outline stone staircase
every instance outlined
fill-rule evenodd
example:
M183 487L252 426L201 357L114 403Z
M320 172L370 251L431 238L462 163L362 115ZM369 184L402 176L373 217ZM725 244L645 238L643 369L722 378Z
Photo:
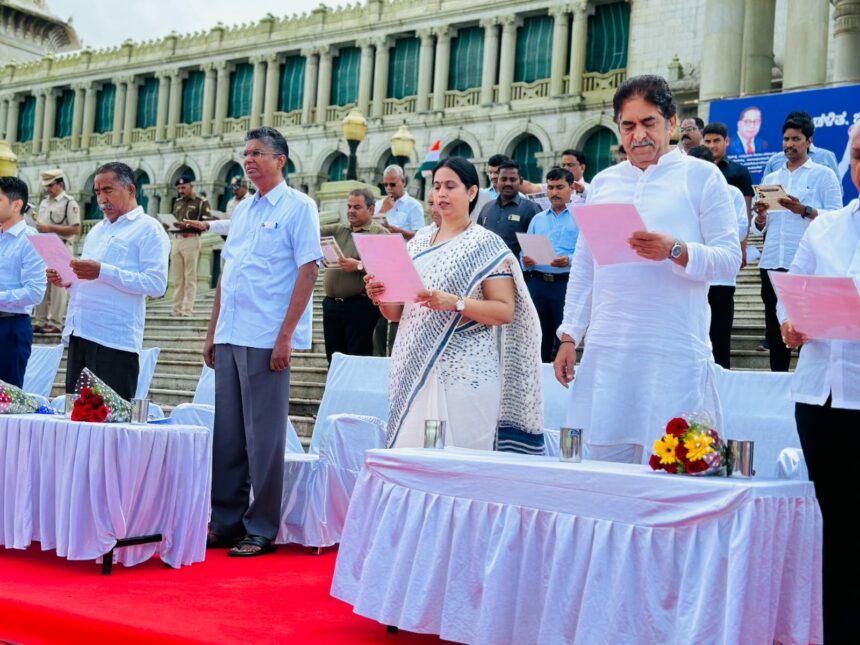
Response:
M179 403L191 402L202 366L202 348L211 315L214 291L199 293L192 318L174 318L170 316L172 302L168 299L155 300L148 303L144 347L161 347L161 352L150 390L150 399L162 406L166 415ZM294 352L292 362L291 389L291 418L298 434L305 443L309 442L318 408L323 395L328 366L325 358L322 325L322 271L315 287L313 309L313 345L310 351ZM769 370L768 353L755 350L764 337L764 311L760 296L760 282L758 265L745 267L739 276L735 297L735 310L732 349L732 369ZM35 334L34 344L52 345L60 342L58 334ZM54 396L64 392L65 356L53 390ZM791 365L796 362L796 353Z

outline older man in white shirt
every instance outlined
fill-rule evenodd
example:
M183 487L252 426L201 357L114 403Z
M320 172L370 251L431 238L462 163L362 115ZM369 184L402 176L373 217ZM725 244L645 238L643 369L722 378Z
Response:
M707 411L719 422L719 404L712 376L713 361L709 339L708 283L733 277L740 267L741 255L735 212L725 179L714 164L686 156L670 146L670 137L677 124L676 106L666 80L656 76L639 76L624 81L614 96L614 111L629 160L604 170L593 179L586 199L589 204L632 203L638 208L647 230L634 233L627 244L647 262L598 266L583 235L579 236L570 274L563 321L559 329L561 346L554 364L557 379L566 386L573 381L567 424L584 429L587 453L593 459L636 463L647 459L647 450L670 419L683 413ZM575 371L576 349L588 329L582 365Z
M400 234L407 240L411 239L417 231L425 225L424 211L421 203L406 193L406 179L403 169L396 165L390 165L383 171L383 183L387 196L376 203L375 216L386 218L383 224L390 232Z
M105 219L94 226L86 237L80 259L70 262L78 281L67 286L56 271L49 269L47 273L50 283L71 289L63 337L68 346L66 392L73 392L80 373L86 366L124 398L131 399L135 393L139 371L139 353L142 348L147 297L160 298L166 291L170 242L159 221L147 215L137 203L133 170L122 162L109 162L98 168L94 180L95 195Z
M853 469L834 460L833 456L843 447L843 439L851 440L860 426L860 342L808 339L790 320L781 304L778 309L782 337L790 348L803 346L791 384L791 397L796 403L795 413L798 431L809 475L814 484L824 520L823 536L824 642L841 642L856 632L852 595L845 592L854 583L852 567L845 565L854 558L856 541L852 515L843 505L846 493L856 489ZM860 288L860 200L854 199L844 209L823 213L810 224L800 243L788 272L807 275L851 277ZM860 128L856 128L851 139L851 179L860 191Z
M319 220L316 205L309 197L287 186L281 173L288 160L288 144L275 128L265 127L249 131L245 138L244 169L259 191L252 199L239 202L231 218L230 233L222 253L224 269L218 285L204 351L205 364L215 369L215 414L213 440L213 478L211 527L207 547L231 547L230 556L247 557L270 553L279 528L283 481L284 456L289 407L291 348L309 349L311 345L311 309L309 304L322 255L319 240Z
M756 201L754 208L756 214L752 228L754 232L766 234L762 256L759 262L761 277L761 295L765 308L765 324L770 353L770 366L772 371L788 371L792 352L782 341L776 314L777 298L767 274L769 270L787 271L802 237L819 210L833 210L842 207L842 193L839 181L832 170L811 160L809 154L814 128L812 120L799 117L787 119L783 125L783 147L787 160L783 166L762 178L763 185L781 184L790 198L779 202L784 210L769 211L764 201Z

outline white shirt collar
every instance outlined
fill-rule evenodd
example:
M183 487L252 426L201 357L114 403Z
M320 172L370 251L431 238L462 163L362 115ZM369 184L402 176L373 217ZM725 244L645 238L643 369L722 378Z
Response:
M262 196L258 191L254 197L254 204L258 203L262 199L267 200L271 206L276 206L287 190L287 186L284 180L275 187L264 195Z
M815 163L812 158L808 156L806 161L799 167L803 168L811 168ZM788 162L787 158L782 167L790 172L792 172L788 167Z
M105 217L103 221L105 225L110 226L118 224L125 220L132 221L136 220L138 217L144 213L142 206L138 205L137 207L130 211L120 216L112 223L111 223L109 219Z
M5 234L11 234L12 236L17 237L24 233L27 229L27 224L23 219L17 223L5 232Z

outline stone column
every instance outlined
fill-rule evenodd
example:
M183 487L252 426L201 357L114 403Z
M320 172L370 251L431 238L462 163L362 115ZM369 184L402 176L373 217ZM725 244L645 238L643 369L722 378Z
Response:
M91 136L94 130L95 122L96 104L97 92L100 87L90 82L84 84L84 98L83 121L81 133L80 148L85 149L89 148Z
M555 97L561 96L565 93L564 86L564 78L567 59L567 53L569 29L569 19L570 9L565 6L552 7L549 13L553 16L554 22L551 67L550 96Z
M212 133L216 84L216 72L214 63L206 63L202 67L205 74L204 83L201 132L202 136L210 136Z
M123 145L131 145L132 141L132 132L136 125L136 121L138 102L139 85L137 78L132 78L127 82L126 101L123 137Z
M301 54L305 57L306 62L304 82L302 116L302 123L309 126L312 122L312 113L316 100L316 94L318 70L318 54L317 50L311 49L304 49Z
M161 70L155 74L159 82L156 122L155 141L163 141L166 137L166 131L168 116L170 85L170 81L171 73L166 70Z
M770 90L771 85L774 59L773 52L775 8L776 0L745 0L741 73L741 92L747 94Z
M369 113L369 108L371 97L374 57L374 53L373 46L369 38L358 40L357 44L361 49L361 59L359 81L358 103L357 104L359 110L366 117Z
M45 97L43 136L42 152L47 154L50 150L50 142L55 133L55 126L57 110L57 101L60 94L58 90L46 90Z
M511 92L515 74L516 50L517 30L522 24L522 20L511 14L500 16L500 22L502 26L502 34L500 58L499 85L498 103L503 104L509 103L511 99Z
M32 150L33 154L38 154L42 149L42 137L44 129L44 121L46 94L46 90L39 90L35 93L36 99L36 103L34 115L32 142Z
M860 0L837 0L835 9L834 26L834 56L833 81L839 83L849 83L860 82Z
M6 131L5 138L7 142L11 144L17 142L18 123L20 107L20 101L18 96L13 95L9 99L9 103L8 112L6 118Z
M827 49L829 22L829 0L787 0L787 11L786 32L789 36L784 56L783 77L783 90L823 83L826 79ZM802 34L802 43L792 43L791 36Z
M326 110L330 103L332 79L332 51L330 47L324 47L319 50L319 76L316 109L316 117L315 121L318 125L326 123Z
M451 27L437 27L434 32L437 38L435 61L433 99L433 110L437 111L441 111L445 109L445 94L448 88L450 59L451 41L453 34Z
M745 0L707 0L706 4L704 25L705 30L702 48L700 99L705 101L726 96L735 96L739 94L740 86L743 43Z
M265 57L266 66L266 77L265 98L262 123L266 126L273 126L274 120L274 114L278 108L278 102L280 90L280 60L278 54L270 54Z
M85 93L88 86L91 87L92 83L81 83L74 86L73 87L75 93L74 98L72 126L71 143L72 150L81 148L81 138L83 129Z
M261 125L266 78L265 58L262 56L251 57L250 61L254 66L254 70L251 111L250 120L250 128L256 128Z
M131 80L123 77L112 80L115 87L115 96L111 144L117 146L121 144L121 138L124 118L127 83Z
M389 70L390 50L392 43L391 38L382 37L374 40L374 44L376 48L376 54L374 76L374 83L372 115L375 119L383 117L384 101L387 96Z
M480 25L484 30L484 41L481 94L481 104L485 106L492 105L495 99L494 92L498 71L499 43L498 22L498 18L489 18L481 21Z
M9 110L9 105L12 99L4 97L0 99L0 140L6 140L7 122Z
M230 74L231 70L226 61L219 61L214 64L217 72L216 101L215 99L215 114L212 132L216 135L222 134L224 127L224 122L227 117L229 102L229 88Z
M182 87L185 76L177 69L169 70L170 80L170 92L168 116L165 135L165 139L169 141L175 140L177 136L177 127L181 118L182 96Z
M418 78L418 91L416 99L416 112L426 112L429 107L429 94L432 92L434 47L433 34L431 28L417 30L416 34L420 39L419 71Z
M585 0L580 0L572 5L574 10L571 44L571 51L569 73L569 81L568 94L581 98L583 91L583 80L586 68L586 61L588 30L588 17L594 13L594 8L588 5Z

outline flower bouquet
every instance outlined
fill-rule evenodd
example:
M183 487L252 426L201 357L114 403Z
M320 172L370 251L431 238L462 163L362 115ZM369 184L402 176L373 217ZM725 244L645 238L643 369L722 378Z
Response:
M39 410L41 406L40 402L35 398L27 394L20 388L0 380L0 414L26 414L33 413Z
M84 368L80 375L76 384L76 393L80 396L74 403L71 417L73 421L102 422L116 422L120 423L129 422L131 417L131 404L123 399L111 388L87 368Z
M653 470L662 470L674 474L703 475L713 475L724 474L725 466L725 445L706 413L674 418L668 422L665 434L654 443L654 453L650 458L649 463Z

